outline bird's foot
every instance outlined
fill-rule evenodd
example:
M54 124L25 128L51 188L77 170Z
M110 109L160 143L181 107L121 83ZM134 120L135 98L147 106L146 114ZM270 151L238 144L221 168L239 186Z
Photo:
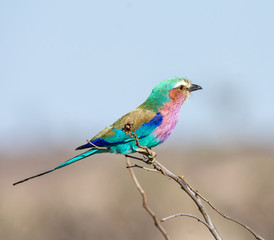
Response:
M156 153L150 149L147 149L149 153L150 154L146 157L148 157L147 163L150 164L154 163L156 159L155 160L156 156Z
M156 153L150 149L145 147L137 149L137 152L143 155L145 158L147 164L151 164L155 162Z

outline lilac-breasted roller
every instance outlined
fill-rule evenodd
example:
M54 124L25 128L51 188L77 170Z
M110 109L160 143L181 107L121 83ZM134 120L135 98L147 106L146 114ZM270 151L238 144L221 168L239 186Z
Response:
M139 140L139 144L150 149L164 142L169 136L177 123L180 109L182 105L189 96L192 91L202 89L200 86L193 84L188 80L184 78L175 78L162 81L156 85L145 102L135 109L120 118L114 123L100 132L95 136L86 144L79 147L75 150L89 149L88 150L70 159L53 169L37 175L22 180L13 184L14 185L21 183L28 180L51 172L66 166L77 161L81 160L94 154L103 153L113 153L126 155L132 153L137 152L141 149L137 145L135 139L124 131L124 126L130 123L136 135Z

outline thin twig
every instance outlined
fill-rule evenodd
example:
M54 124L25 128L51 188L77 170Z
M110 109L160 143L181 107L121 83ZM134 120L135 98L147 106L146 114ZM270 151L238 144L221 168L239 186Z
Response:
M123 156L127 157L137 160L141 161L145 163L147 163L147 161L145 159L138 157L127 154Z
M170 219L181 216L185 216L193 218L204 224L208 229L209 227L209 226L205 221L194 215L185 213L177 213L179 214L175 214L161 219L160 221L163 222Z
M209 230L216 240L222 240L222 239L214 225L206 209L200 199L195 193L195 192L191 190L183 180L167 169L165 167L155 160L153 163L154 168L163 174L163 175L173 179L174 180L178 183L181 187L194 201L198 207L204 218L206 223ZM129 155L127 155L127 158L133 158L144 162L144 159Z
M126 157L126 163L132 178L135 184L143 199L143 206L145 209L149 214L152 218L156 227L157 227L162 234L166 240L170 240L170 239L166 231L163 227L155 214L150 208L147 204L147 200L146 195L140 184L137 179L134 173L132 168L130 168L131 165L128 157Z
M261 240L265 240L264 238L259 235L252 229L249 226L245 225L237 220L234 219L224 214L219 210L209 201L204 197L197 191L192 188L187 182L185 182L187 181L180 176L177 179L179 178L182 182L180 184L176 179L172 178L181 185L181 184L184 185L197 195L199 197L206 202L209 206L223 217L240 225L250 232L256 239ZM136 160L141 160L139 161L146 162L141 158L129 155L127 156L130 157ZM171 178L168 174L164 174L164 172L165 172L163 168L160 168L159 170L162 174L167 176ZM158 164L160 163L158 162L157 162ZM160 166L162 166L161 163Z
M156 160L153 164L156 169L160 169L158 170L161 171L165 172L165 176L166 175L177 182L186 193L190 196L197 206L199 210L203 216L204 219L207 224L207 226L209 230L216 240L221 240L222 238L215 227L205 207L201 201L201 200L195 193L195 192L190 189L181 178L178 177L161 164L158 162Z
M246 225L245 225L237 220L232 218L231 217L226 215L219 210L208 200L203 196L196 190L193 189L186 180L180 177L187 185L190 189L196 193L196 195L197 195L203 200L214 210L223 217L227 219L240 225L249 231L256 239L260 240L264 240L264 238L259 235L252 229Z
M197 217L193 215L184 213L178 214L182 216L187 216L195 218L205 224L205 225L210 231L216 240L220 240L222 239L214 225L206 209L201 200L203 200L218 213L225 218L236 223L240 225L249 231L256 239L261 240L265 240L261 236L256 233L249 227L236 220L235 220L219 211L218 209L189 185L183 178L184 177L177 176L161 164L155 160L156 153L149 149L145 146L141 146L138 138L134 131L132 134L130 131L125 132L131 136L131 137L135 139L136 145L140 148L146 150L146 157L148 158L147 162L145 159L129 155L126 155L128 162L130 157L131 158L144 162L148 164L152 164L155 170L159 171L159 172L168 177L171 178L178 183L181 187L192 199L194 201L205 220L204 221ZM171 216L163 219L168 219L172 217Z
M155 169L153 169L145 167L135 164L136 165L127 166L127 168L134 168L135 167L143 169L147 171L152 172L161 173Z

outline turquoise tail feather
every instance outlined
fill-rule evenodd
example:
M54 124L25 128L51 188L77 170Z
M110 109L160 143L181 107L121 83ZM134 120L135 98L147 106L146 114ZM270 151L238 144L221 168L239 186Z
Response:
M81 160L94 154L100 152L104 151L103 150L95 149L91 149L68 160L62 164L58 166L53 169L47 171L33 176L27 178L14 183L12 184L15 185L16 185L24 182L37 177L47 174L61 168L71 164L77 161Z
M92 155L96 153L98 153L99 149L92 149L90 150L89 150L72 158L73 159L70 159L53 169L54 170L64 167L71 164L75 162L83 159Z

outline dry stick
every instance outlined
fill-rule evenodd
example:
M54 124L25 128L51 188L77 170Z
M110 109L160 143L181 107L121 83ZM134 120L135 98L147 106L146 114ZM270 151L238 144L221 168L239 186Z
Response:
M204 197L195 190L181 177L176 177L175 173L173 177L172 177L168 174L165 171L166 168L158 162L156 163L160 166L159 170L162 174L171 178L181 185L181 186L183 185L190 189L193 192L199 197L203 200L210 205L210 207L222 216L227 219L236 223L240 225L249 231L256 239L261 240L265 240L264 238L259 235L253 230L251 228L236 220L235 220L219 211L217 208ZM130 157L134 159L139 160L146 163L147 162L143 159L138 157L128 155L128 157ZM183 188L182 186L183 190L186 190ZM177 180L180 179L180 181ZM157 170L157 165L156 168ZM169 169L168 171L170 172ZM192 199L194 200L193 197ZM195 202L196 204L196 201Z
M223 217L227 219L240 225L249 231L256 239L260 240L264 240L264 238L263 238L259 235L253 230L249 227L245 225L237 220L233 219L229 216L226 215L219 210L208 200L199 193L198 192L198 191L193 189L186 180L180 177L187 185L191 190L195 192L198 196L206 202L209 206Z
M140 160L148 164L153 164L154 168L164 175L171 178L176 181L187 194L191 197L198 207L198 208L202 214L206 222L202 221L201 222L205 224L211 232L215 239L222 239L212 222L209 215L206 210L200 199L200 198L210 205L210 207L222 216L227 219L236 223L240 225L249 231L256 239L261 240L265 240L253 230L249 227L236 220L232 219L231 217L227 216L221 212L215 207L205 198L201 195L188 184L182 177L178 177L166 168L161 164L155 160L154 162L149 162L144 159L129 155L125 156L128 157L138 160ZM134 132L132 133L128 133L131 137L135 139L136 143L137 146L141 148L146 150L147 154L150 155L151 153L148 148L139 144L139 140L136 134ZM182 216L187 216L196 218L198 221L202 220L197 217L196 216L184 213L179 214ZM168 219L171 217L168 217L164 219Z
M206 223L207 223L208 227L209 230L216 240L221 240L222 238L215 227L206 209L201 200L196 194L194 191L193 191L178 177L161 164L159 162L155 161L153 164L156 169L160 169L158 170L164 172L163 174L171 178L177 182L181 187L193 200L197 206L199 210L203 216Z
M193 218L204 224L208 229L209 227L209 225L204 221L198 217L194 215L185 213L177 213L179 214L175 214L161 219L160 221L163 222L172 218L178 217L181 216L185 216Z
M145 167L135 164L136 165L127 166L127 168L134 168L135 167L140 168L147 171L151 172L160 173L158 170Z
M196 195L194 191L193 191L184 183L182 179L178 177L158 162L156 161L154 161L153 165L155 168L156 169L164 175L174 180L178 183L179 183L182 189L191 197L198 207L199 210L202 214L205 220L207 226L209 230L216 240L222 240L222 239L214 225L206 209L201 201L201 199ZM129 155L126 155L127 158L132 158L138 160L142 160L140 161L146 162L144 159Z
M222 238L219 234L212 221L208 213L201 200L196 194L196 193L187 186L181 178L177 177L177 176L162 165L153 158L153 161L147 162L145 163L149 163L153 164L154 168L159 171L164 175L171 178L177 182L181 187L193 200L197 206L204 218L206 223L209 230L216 240L222 240ZM137 135L134 133L129 133L130 136L135 139L136 143L138 147L146 150L147 154L151 156L152 154L152 150L149 149L145 146L141 146L138 139ZM153 157L157 155L153 152ZM144 161L144 158L140 160ZM132 156L127 156L130 157Z
M156 227L157 227L162 234L166 240L170 240L170 239L166 231L160 223L154 212L153 212L147 204L147 200L146 195L144 191L138 181L134 173L132 168L129 166L131 165L128 157L126 157L126 161L127 167L128 168L132 178L135 184L143 199L143 206L145 209L149 214L152 218Z

